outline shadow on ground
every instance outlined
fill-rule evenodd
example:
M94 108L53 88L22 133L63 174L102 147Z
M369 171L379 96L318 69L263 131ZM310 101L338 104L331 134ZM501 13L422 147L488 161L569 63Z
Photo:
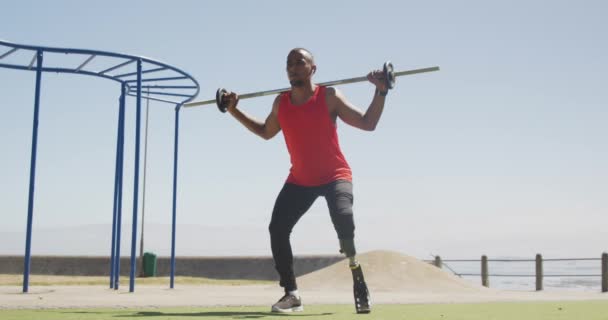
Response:
M255 319L267 317L283 317L287 316L296 317L308 317L312 316L316 317L323 316L331 317L334 313L317 313L313 314L305 313L278 313L266 312L244 311L221 311L199 312L187 312L181 313L150 311L142 311L134 313L114 315L113 317L122 318L151 317L225 317L229 319ZM72 312L64 312L62 313L83 314L104 314L105 312L76 311Z

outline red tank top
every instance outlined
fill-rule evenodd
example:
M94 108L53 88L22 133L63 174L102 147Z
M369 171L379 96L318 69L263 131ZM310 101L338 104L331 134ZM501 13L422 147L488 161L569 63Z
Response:
M278 118L291 160L291 170L286 182L304 186L317 186L329 183L340 179L352 181L352 175L351 170L340 149L337 133L337 127L330 117L325 99L326 87L317 86L313 95L307 102L301 105L292 105L291 100L291 91L281 94L278 114Z

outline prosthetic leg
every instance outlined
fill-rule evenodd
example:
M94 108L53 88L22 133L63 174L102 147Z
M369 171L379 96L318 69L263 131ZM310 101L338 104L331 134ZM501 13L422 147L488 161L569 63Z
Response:
M353 288L355 307L358 314L371 313L371 304L369 291L365 282L361 266L356 260L355 257L356 252L354 246L354 240L346 240L340 239L341 252L345 254L350 259L349 265L353 278Z

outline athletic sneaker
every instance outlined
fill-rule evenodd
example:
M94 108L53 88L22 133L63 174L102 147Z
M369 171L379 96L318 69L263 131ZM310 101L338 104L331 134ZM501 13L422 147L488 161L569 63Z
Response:
M301 298L289 294L285 294L279 301L272 306L272 312L280 312L285 313L299 311L303 311L303 306Z

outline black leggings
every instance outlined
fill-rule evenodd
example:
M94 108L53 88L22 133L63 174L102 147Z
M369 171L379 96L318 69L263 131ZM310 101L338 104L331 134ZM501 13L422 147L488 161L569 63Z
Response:
M327 202L332 222L337 233L339 239L348 240L354 240L354 226L352 206L353 200L352 182L343 180L339 180L325 185L313 187L307 187L286 183L280 192L275 203L269 228L272 252L276 269L280 276L280 284L287 291L292 291L297 289L293 267L293 255L290 242L290 235L294 226L319 196L324 196Z

